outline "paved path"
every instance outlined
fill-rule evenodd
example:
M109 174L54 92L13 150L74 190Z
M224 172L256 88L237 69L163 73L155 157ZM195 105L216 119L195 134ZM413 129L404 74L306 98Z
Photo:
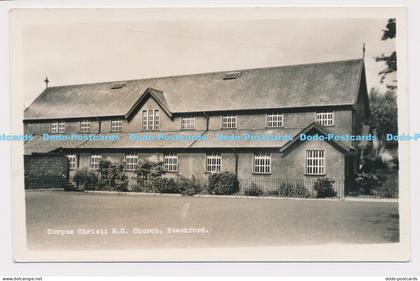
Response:
M26 193L28 242L29 249L119 249L189 247L228 247L303 245L315 245L331 243L386 243L399 241L399 227L398 204L389 202L361 202L347 201L254 199L238 198L210 198L150 196L124 196L112 194L96 194L50 191Z

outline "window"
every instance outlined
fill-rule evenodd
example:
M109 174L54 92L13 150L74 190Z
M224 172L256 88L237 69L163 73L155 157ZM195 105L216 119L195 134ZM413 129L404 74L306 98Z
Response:
M324 175L325 173L325 155L324 150L307 150L306 153L306 174L311 175Z
M218 172L222 170L222 157L220 153L211 153L206 155L206 172L212 172L210 173Z
M53 122L51 123L50 124L50 133L58 133L58 122Z
M184 130L188 130L195 129L195 117L182 117L181 120L181 129Z
M223 79L224 80L233 80L237 78L239 76L240 72L228 72L224 74Z
M50 125L50 133L64 133L65 131L65 122L61 121L60 122L56 121L57 122L51 122Z
M267 124L266 126L270 128L281 127L283 127L283 114L281 113L269 113L271 114L267 114Z
M111 89L115 90L116 89L120 89L124 87L126 83L127 82L116 82L118 83L114 83L111 85Z
M80 132L84 132L85 133L90 132L90 125L91 125L89 120L84 120L80 122Z
M169 154L164 154L164 170L168 172L174 172L178 171L178 157L176 153L167 153Z
M237 124L237 116L235 115L223 115L222 118L222 128L236 128Z
M159 130L160 126L159 110L143 110L142 113L142 128L144 131L148 131Z
M316 115L316 122L317 122L322 125L327 126L334 126L334 112L332 111L326 111L322 112L317 112Z
M98 170L100 168L99 163L102 158L102 155L98 154L92 154L90 160L90 166L93 170L94 169Z
M111 131L114 132L121 132L122 130L122 120L112 120L111 123Z
M125 156L126 160L125 170L129 171L133 171L137 170L138 164L138 156L135 154L129 154Z
M254 155L254 159L253 172L257 174L270 174L271 172L271 155L270 153L262 152L260 153L255 153Z
M77 165L77 159L75 154L69 154L68 156L67 154L68 164L68 168L72 170L72 169L76 169Z

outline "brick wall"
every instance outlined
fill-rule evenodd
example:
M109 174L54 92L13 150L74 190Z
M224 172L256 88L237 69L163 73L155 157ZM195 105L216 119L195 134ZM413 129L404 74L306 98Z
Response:
M64 186L67 182L67 160L65 156L61 154L33 154L31 155L25 155L24 158L25 185L25 189L55 188L59 188Z

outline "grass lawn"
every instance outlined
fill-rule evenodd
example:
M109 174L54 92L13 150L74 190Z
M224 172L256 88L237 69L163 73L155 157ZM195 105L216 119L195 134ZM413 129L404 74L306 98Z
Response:
M308 245L335 243L382 243L397 242L399 237L398 203L315 200L298 200L223 198L124 196L113 194L103 194L44 191L45 192L26 192L26 205L28 248L32 250L41 249L61 250L94 249L166 248L171 247L222 247ZM177 231L190 227L197 229L202 233L168 233L168 227ZM159 233L150 233L136 234L140 229L146 233L151 228ZM64 230L69 235L59 235L57 230ZM97 234L86 234L93 229ZM76 233L83 230L85 234ZM53 236L47 233L54 231Z

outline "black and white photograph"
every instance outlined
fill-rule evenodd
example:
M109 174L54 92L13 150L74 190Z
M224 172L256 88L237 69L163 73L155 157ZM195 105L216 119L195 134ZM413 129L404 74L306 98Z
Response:
M70 9L15 9L11 11L12 92L14 113L13 136L22 142L14 142L13 170L15 215L15 259L19 261L126 260L139 261L240 260L251 261L278 260L409 261L408 209L408 164L407 138L420 136L406 136L408 104L405 83L405 14L402 8L276 8L271 9L231 8Z

